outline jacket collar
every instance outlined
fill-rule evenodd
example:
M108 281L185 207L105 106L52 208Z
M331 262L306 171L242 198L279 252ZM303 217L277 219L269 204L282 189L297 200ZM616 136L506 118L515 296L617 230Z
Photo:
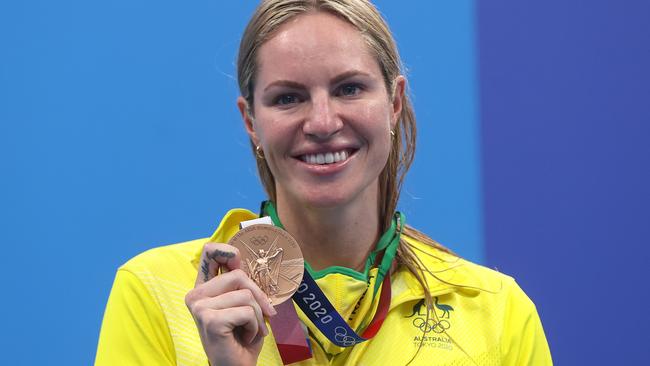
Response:
M425 268L424 278L429 288L431 296L440 296L452 292L461 292L469 296L474 296L480 292L482 287L481 280L472 276L472 271L467 271L467 267L474 265L469 262L411 238L403 236L409 243ZM403 265L398 267L392 278L392 288L393 296L390 307L393 308L405 302L425 298L424 290L417 278ZM239 222L257 218L258 215L246 209L237 208L229 210L222 219L219 225L208 241L213 242L225 243L239 231ZM196 267L199 263L201 252L199 250L192 262Z

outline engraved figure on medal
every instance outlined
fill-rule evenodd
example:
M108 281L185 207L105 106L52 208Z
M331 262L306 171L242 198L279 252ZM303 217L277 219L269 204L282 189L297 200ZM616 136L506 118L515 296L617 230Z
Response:
M230 239L229 243L239 249L242 257L243 268L251 279L268 295L274 305L279 304L291 297L300 284L304 270L304 261L297 242L286 231L270 225L260 224L249 226L241 230ZM269 238L273 238L269 245Z
M277 236L269 250L259 249L257 253L244 242L242 243L248 250L253 257L252 259L246 258L246 262L248 267L248 272L250 276L263 291L270 296L278 294L278 279L280 267L282 260L283 249L276 246Z

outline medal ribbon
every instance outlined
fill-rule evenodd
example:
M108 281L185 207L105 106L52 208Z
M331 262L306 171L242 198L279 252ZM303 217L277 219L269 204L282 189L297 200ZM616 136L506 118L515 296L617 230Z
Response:
M349 347L367 340L373 337L379 330L387 314L389 308L391 295L390 284L390 275L385 276L377 310L370 324L360 337L345 321L320 289L309 273L305 271L302 282L293 297L294 301L320 331L333 343L341 347Z
M397 250L404 221L404 215L398 211L391 223L391 227L382 235L376 248L369 256L367 264L373 265L377 256L383 252L373 293L373 300L377 293L380 283L382 283L378 307L373 318L363 333L359 335L349 326L330 302L306 269L305 269L302 281L292 298L298 306L321 332L333 343L341 347L349 347L372 338L379 330L388 312L391 296L390 269ZM262 203L262 213L268 213L276 226L283 228L271 201L267 201Z

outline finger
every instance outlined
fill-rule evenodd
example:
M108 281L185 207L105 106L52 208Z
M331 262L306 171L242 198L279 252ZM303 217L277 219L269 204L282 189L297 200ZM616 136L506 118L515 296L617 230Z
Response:
M261 308L252 293L249 289L243 289L239 290L233 291L214 297L208 297L198 300L194 305L194 312L201 312L201 309L211 309L218 310L238 307L243 306L249 306L254 310L256 318L260 328L257 332L259 336L266 336L269 332L265 322Z
M233 330L233 333L239 337L246 344L251 344L256 338L258 334L259 324L254 314L254 312L250 306L242 306L238 307L226 309L221 311L227 320L227 327ZM236 329L241 326L240 330Z
M207 282L218 274L221 266L229 270L239 268L240 262L240 257L238 249L227 244L207 242L203 247L199 263L199 269L195 283L195 287L203 283Z
M210 259L218 263L223 266L228 270L232 270L240 268L241 260L241 256L239 250L235 247L231 245L227 244L219 243L207 243L204 247L204 251L208 257Z
M277 313L273 307L269 298L257 285L254 281L250 279L244 271L240 269L236 269L220 275L205 283L200 284L191 291L191 298L198 299L208 297L215 297L228 292L245 289L250 290L255 300L260 306L265 316L273 316Z

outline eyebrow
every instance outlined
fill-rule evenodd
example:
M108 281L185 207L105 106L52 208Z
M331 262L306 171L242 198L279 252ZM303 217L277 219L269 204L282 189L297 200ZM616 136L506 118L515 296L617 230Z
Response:
M272 82L263 89L264 92L273 87L278 86L291 87L289 88L301 89L305 87L303 84L291 80L281 79ZM336 76L332 79L332 83L336 84L348 78L356 76L361 76L368 77L372 76L368 73L360 70L350 70L340 74Z

